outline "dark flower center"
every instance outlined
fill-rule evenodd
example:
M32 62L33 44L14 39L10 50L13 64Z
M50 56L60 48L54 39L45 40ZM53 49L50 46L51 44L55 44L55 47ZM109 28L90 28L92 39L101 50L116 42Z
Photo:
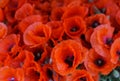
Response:
M95 28L99 25L101 24L97 21L95 21L92 23L92 27Z
M63 41L64 40L70 39L69 38L65 32L62 37Z
M83 34L79 37L83 40L85 40L85 35Z
M51 79L53 80L53 76L52 78L53 75L53 72L49 69L47 69L47 76Z
M44 51L43 49L37 49L38 50L35 50L34 55L34 57L35 55L34 60L37 61L41 58L41 56Z
M102 14L103 12L103 15L106 11L106 8L101 8L103 9L99 9Z
M119 50L115 53L118 55L120 55L120 50Z
M80 81L87 81L86 78L87 77L83 77L78 80Z
M48 39L48 44L50 47L54 47L54 42L50 39L49 41Z
M13 48L15 44L10 44L8 48L8 52L10 52L12 48Z
M72 27L70 30L71 32L75 32L78 31L78 27L76 26Z
M40 76L40 73L37 71L35 71L35 74L38 76Z
M69 66L70 68L72 66L74 58L73 54L72 56L67 56L65 60L65 64L66 62Z
M39 32L37 36L44 37L45 37L45 35L43 31L42 31L40 32Z
M111 45L113 43L113 39L111 38L107 38L105 43L108 45Z
M105 61L103 59L99 58L100 59L96 59L94 62L96 66L97 64L97 66L102 67L105 63Z

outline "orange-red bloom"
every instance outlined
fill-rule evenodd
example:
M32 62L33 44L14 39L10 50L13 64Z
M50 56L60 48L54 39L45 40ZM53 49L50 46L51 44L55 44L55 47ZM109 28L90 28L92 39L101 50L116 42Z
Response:
M1 68L0 69L0 80L3 81L24 81L24 71L21 69L14 69L6 66Z
M33 6L31 4L27 3L26 2L23 6L22 4L22 7L18 9L15 13L15 19L20 20L21 20L28 16L33 14Z
M24 42L26 45L30 45L34 46L43 44L47 42L51 35L51 30L49 26L48 28L48 26L43 24L40 22L36 22L32 24L25 30L23 37Z
M101 25L94 29L94 31L91 36L90 41L90 42L92 46L94 50L95 48L95 51L99 54L103 56L108 56L109 54L109 49L113 41L112 37L113 35L114 28L107 24L105 25Z
M53 8L53 10L51 12L51 18L50 16L51 20L60 21L62 16L64 12L64 8L60 7L56 7L58 8Z
M83 62L84 55L82 51L82 48L81 43L78 42L73 40L65 40L67 41L62 41L61 43L57 45L53 48L51 57L53 69L58 73L61 75L67 75L73 72L78 65Z
M88 53L85 59L85 62L84 63L87 70L88 72L89 70L90 74L95 75L100 73L106 75L110 73L116 66L116 65L111 62L110 59L110 55L109 55L106 57L101 56L100 54L96 53L94 49L91 49Z
M47 25L51 28L52 32L51 35L51 39L58 40L60 40L60 38L62 35L64 31L63 29L62 22L58 21L50 21L52 22L48 22Z
M15 57L8 56L5 61L4 65L7 66L14 68L26 68L26 66L29 62L34 60L34 57L32 53L28 51L24 50L23 51L19 51L21 52L17 54L19 55L13 56Z
M17 55L15 54L20 51L20 48L18 44L19 44L20 36L15 34L11 34L7 36L3 39L1 40L0 41L0 53L10 53L11 56Z
M113 43L110 50L111 57L111 61L115 64L117 64L119 60L120 47L119 42L120 44L120 38L117 38Z
M82 17L78 16L73 16L75 17L72 17L65 19L63 24L65 32L69 37L74 38L78 38L83 34L84 34L86 30L86 26L84 20L83 21Z
M66 81L94 81L91 75L85 70L75 70L72 74L66 77Z
M70 7L66 8L66 9L62 17L63 20L70 17L77 16L85 17L87 15L88 11L89 10L85 7L81 6L74 6Z
M19 23L19 29L23 34L24 32L28 26L34 23L35 22L41 22L42 18L40 15L32 15L30 16L29 16L25 18L20 22Z

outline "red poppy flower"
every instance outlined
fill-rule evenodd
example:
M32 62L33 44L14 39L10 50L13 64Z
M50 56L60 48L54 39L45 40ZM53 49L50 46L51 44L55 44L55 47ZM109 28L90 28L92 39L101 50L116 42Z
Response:
M0 23L0 39L4 38L7 34L8 30L7 26L3 23Z
M0 80L3 81L24 81L24 71L21 69L15 69L5 66L7 67L4 67L0 68Z
M111 57L111 61L115 64L117 64L119 60L119 55L120 47L119 42L120 44L120 38L117 38L113 43L110 50Z
M86 18L87 30L85 34L85 37L88 42L90 42L90 38L92 33L93 33L94 29L95 28L100 25L105 24L110 24L109 20L107 18L104 14L97 14Z
M15 14L15 10L9 10L9 8L7 8L3 11L5 12L6 21L13 24L14 22L15 24L16 20L14 16Z
M66 9L62 17L62 19L65 19L70 17L77 16L85 17L87 15L88 11L89 10L85 7L81 6L74 6L70 7L66 8Z
M48 26L43 24L40 22L36 22L32 24L25 30L23 37L24 42L26 45L30 45L34 46L43 44L47 42L51 35L51 30L49 26L48 28Z
M24 32L28 26L35 22L41 22L42 18L40 15L32 15L30 16L29 16L22 20L19 24L19 29L23 34Z
M50 21L52 22L48 22L47 25L52 29L51 38L51 39L58 40L59 40L62 35L64 31L63 29L62 22L58 21Z
M49 55L47 48L43 45L39 45L39 46L27 49L32 52L34 56L34 61L35 61L40 65L44 65L44 63L46 59L46 58L50 57L50 53Z
M87 27L95 28L100 25L103 24L109 24L110 26L110 22L107 17L103 14L98 14L91 16L87 18L86 17L86 21Z
M28 62L26 66L25 70L24 74L25 72L25 77L24 75L25 79L24 81L47 81L45 80L46 78L45 73L44 75L42 68L38 65L40 64L35 63L37 62L31 61L29 62Z
M5 8L10 10L11 11L17 10L19 8L28 0L10 0L6 6ZM7 0L7 1L8 1L9 0Z
M56 20L60 21L62 16L64 12L64 8L60 7L56 7L58 8L53 8L51 12L51 18L50 16L51 20L53 20L58 21Z
M61 75L66 75L72 73L79 64L83 62L84 55L82 51L82 47L80 43L76 41L72 40L68 40L64 41L60 42L61 43L57 45L53 48L51 56L52 64L54 70Z
M22 4L22 7L18 9L15 13L15 19L20 20L21 20L28 16L33 14L33 6L31 4L27 3L26 2L23 6Z
M112 0L102 0L104 1L99 0L96 4L96 6L100 11L102 13L107 15L108 16L112 26L116 27L114 28L119 28L117 24L116 23L115 17L117 12L118 12L119 8L116 3Z
M0 53L10 53L11 56L17 55L15 54L20 51L21 48L20 48L18 44L19 44L20 36L15 34L11 34L5 37L5 38L0 41L0 47L1 45L0 49Z
M71 75L67 76L66 81L94 81L91 75L85 70L75 70Z
M83 34L84 34L86 30L86 26L84 21L81 17L77 16L73 16L75 17L72 17L65 19L63 25L65 32L69 37L74 38L78 38Z
M110 55L109 55L106 57L100 56L100 54L96 53L94 49L91 49L88 53L85 59L84 63L87 70L88 71L93 75L101 73L102 74L106 75L110 73L116 66L116 65L111 62L110 59Z
M30 61L34 60L34 57L32 53L25 50L23 51L20 52L20 54L19 52L17 56L11 57L10 56L6 58L4 65L5 63L5 66L8 66L14 68L26 68L26 64Z
M109 52L109 49L113 41L112 37L114 29L114 28L109 25L105 24L107 25L101 25L94 29L94 31L91 36L90 41L90 42L92 46L98 54L102 55L103 56L108 56Z

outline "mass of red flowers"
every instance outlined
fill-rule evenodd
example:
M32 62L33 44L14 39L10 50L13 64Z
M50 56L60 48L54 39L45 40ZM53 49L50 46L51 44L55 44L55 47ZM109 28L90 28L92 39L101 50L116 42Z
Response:
M0 0L0 81L120 81L120 0Z

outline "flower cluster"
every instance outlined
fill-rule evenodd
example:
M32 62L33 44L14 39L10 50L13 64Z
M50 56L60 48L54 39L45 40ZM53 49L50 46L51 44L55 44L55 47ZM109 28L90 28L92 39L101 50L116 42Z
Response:
M120 44L119 46L120 40L120 0L0 0L0 81L120 81Z

